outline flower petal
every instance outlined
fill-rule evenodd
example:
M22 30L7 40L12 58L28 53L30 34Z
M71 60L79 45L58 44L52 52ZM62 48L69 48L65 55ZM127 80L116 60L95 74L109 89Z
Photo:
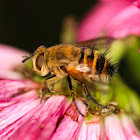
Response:
M113 2L115 0L100 0L98 1L105 2ZM136 0L116 0L119 1L127 1L134 2Z
M126 115L123 115L121 119L122 120L122 124L125 130L128 140L140 140L140 135L138 135L138 132L130 120Z
M88 123L87 123L85 120L82 124L78 138L78 140L88 140L86 139L91 140L100 140L101 138L101 124L99 118L97 121L97 118L93 118L92 122Z
M37 111L40 106L39 104L37 107L36 105L36 107L32 109L27 113L19 119L14 122L6 127L4 129L0 130L0 139L2 140L6 140L10 138L24 123Z
M19 49L13 48L13 47L0 44L0 65L1 63L0 68L0 78L6 78L10 79L8 78L15 79L21 79L22 77L23 76L18 73L13 71L14 68L22 64L22 56L23 56L28 53Z
M140 0L136 0L132 3L139 8L140 8Z
M66 114L61 122L53 135L51 140L75 140L75 139L77 135L82 122L84 118L77 112L78 113L76 116L73 106L73 104L68 110ZM85 112L86 108L84 104L78 100L79 101L76 101L78 108L81 112L81 113L85 114ZM74 120L67 114L71 114L74 118L78 117L77 119L79 120Z
M11 99L17 94L21 94L24 93L24 92L29 90L38 88L38 84L31 81L25 80L16 81L14 80L0 80L0 101L1 102L9 101ZM0 104L0 108L2 104L0 103Z
M63 111L65 108L65 106L66 100L64 96L53 96L47 100L34 114L33 113L29 120L26 121L24 125L19 128L10 138L11 139L17 140L18 139L22 139L37 140L38 138L41 140L50 139L51 135L52 135L56 128L57 124L60 120L63 115Z
M116 17L112 18L108 24L105 28L106 31L105 31L108 36L111 36L116 38L123 37L128 36L126 35L133 34L140 35L140 8L139 10L136 6L132 5L130 6L129 6L120 12Z
M112 115L105 118L105 139L108 140L108 139L113 140L127 140L127 137L125 132L118 117L116 115Z
M40 101L37 96L36 93L36 91L31 91L29 92L25 93L27 94L20 95L14 99L15 101L12 105L8 106L7 107L2 109L0 112L0 140L4 135L4 137L9 133L7 133L12 126L12 125L25 115L29 113L31 110L35 108L39 105ZM15 126L18 127L18 126L19 125ZM6 132L6 135L3 134L5 134ZM13 129L12 131L14 131ZM22 122L23 124L23 121Z
M104 32L105 34L104 28L109 24L110 20L116 16L119 12L125 8L130 5L130 2L124 1L112 1L114 2L102 3L101 3L92 8L91 10L83 20L79 26L77 32L77 41L82 41L103 36Z

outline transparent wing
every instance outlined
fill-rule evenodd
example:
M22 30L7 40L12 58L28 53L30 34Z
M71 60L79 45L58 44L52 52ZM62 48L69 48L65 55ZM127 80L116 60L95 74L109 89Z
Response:
M100 37L102 38L97 38L85 41L76 43L76 46L84 48L90 48L95 50L108 49L112 43L115 39L111 37Z
M109 91L107 83L105 83L101 81L92 80L89 76L90 75L84 76L83 71L84 70L77 70L76 68L72 68L68 66L65 68L67 73L76 80L79 81L79 82L84 84L88 87L94 90L94 91L98 90L96 91L101 91L103 93L108 93L108 89Z

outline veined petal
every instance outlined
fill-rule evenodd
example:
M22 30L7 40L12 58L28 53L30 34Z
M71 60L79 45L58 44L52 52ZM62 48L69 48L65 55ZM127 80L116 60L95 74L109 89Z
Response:
M40 104L40 100L39 100L34 92L36 91L30 91L25 94L18 96L18 98L14 100L18 101L16 102L2 110L1 109L0 120L0 139L3 140L7 139L21 126L31 117L38 108L38 107L42 106Z
M93 118L91 122L87 123L89 122L83 121L82 126L81 126L79 135L77 139L80 140L88 140L86 139L91 140L100 140L101 138L101 123L99 118Z
M77 112L75 112L75 109L77 108L73 108L73 104L68 110L61 122L56 130L53 135L51 140L75 140L75 139L77 135L82 122L84 118ZM77 102L76 100L76 103L78 107L78 108L81 112L81 113L85 114L85 112L86 108L84 104L78 100ZM70 114L71 114L73 118L74 116L73 120L70 116ZM74 118L76 119L75 121ZM79 114L76 114L77 113Z
M140 140L140 134L138 134L138 132L134 126L129 118L125 115L123 115L121 119L122 124L126 133L128 140Z
M24 123L37 111L40 106L39 104L38 106L37 106L31 110L19 119L15 121L15 122L10 125L9 125L0 131L0 139L2 140L6 140L10 138Z
M26 80L21 80L17 81L13 80L0 80L0 106L0 108L2 104L1 103L2 102L8 101L13 98L16 94L20 94L25 92L26 91L33 89L36 89L38 86L38 84L34 82Z
M38 140L36 139L45 140L50 139L50 138L55 130L57 125L57 122L58 124L60 120L63 115L63 111L65 108L66 100L64 96L52 96L33 114L32 115L25 123L25 124L20 127L9 139L14 140L24 139L29 140Z
M32 91L28 92L25 94L18 96L18 100L11 105L1 110L0 117L0 130L4 129L5 128L10 125L23 116L27 113L32 109L38 105L39 105L39 99L38 99L36 94L34 93L37 91Z
M116 115L112 115L105 118L105 140L109 140L107 139L112 140L127 140L127 137L125 132L118 117Z

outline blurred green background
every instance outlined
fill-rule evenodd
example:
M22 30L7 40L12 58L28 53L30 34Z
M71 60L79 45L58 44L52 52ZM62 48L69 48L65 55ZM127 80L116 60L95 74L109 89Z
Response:
M63 0L39 0L41 1L33 0L25 0L21 1L17 0L10 1L12 0L3 0L5 1L0 1L0 43L11 45L16 47L21 48L30 52L33 52L38 46L43 45L49 46L60 43L60 34L62 30L62 22L65 16L71 15L75 17L77 21L81 21L80 20L84 15L86 11L95 4L96 0L69 0L71 1Z

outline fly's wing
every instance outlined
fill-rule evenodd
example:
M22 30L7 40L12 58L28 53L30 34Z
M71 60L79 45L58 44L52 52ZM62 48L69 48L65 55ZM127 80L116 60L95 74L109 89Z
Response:
M105 50L109 48L107 47L111 47L110 46L115 39L111 37L100 37L102 38L97 38L85 41L76 43L76 46L83 48L90 48L96 50L105 49Z
M72 77L76 80L83 84L84 84L91 89L93 89L95 92L96 90L101 92L104 93L108 93L108 88L107 83L105 83L99 80L93 80L94 77L95 76L96 79L96 75L93 75L92 75L93 78L91 78L91 76L89 73L91 73L91 67L89 66L82 66L79 65L75 66L69 66L65 67L65 71Z

